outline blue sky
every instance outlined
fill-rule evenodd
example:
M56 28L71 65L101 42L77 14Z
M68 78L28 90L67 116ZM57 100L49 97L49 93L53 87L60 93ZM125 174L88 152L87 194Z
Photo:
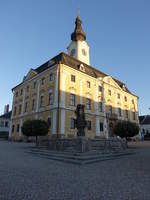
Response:
M30 68L35 68L49 59L63 51L65 52L70 40L70 35L74 29L74 23L77 13L78 7L80 7L80 13L83 24L83 29L86 33L88 43L90 47L90 55L91 65L108 74L120 80L125 83L129 89L139 97L139 114L145 114L149 113L150 101L149 82L150 78L150 26L149 22L150 18L150 0L94 0L90 1L84 0L15 0L0 0L0 87L0 114L4 109L4 105L8 103L11 105L12 101L12 95L11 88L21 82L24 76Z

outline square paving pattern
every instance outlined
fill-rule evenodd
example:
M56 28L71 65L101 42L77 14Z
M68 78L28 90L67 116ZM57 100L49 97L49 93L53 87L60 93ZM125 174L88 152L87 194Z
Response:
M19 143L4 141L0 141L0 200L150 200L150 141L129 143L129 146L133 148L136 154L126 156L116 159L103 161L96 163L84 165L82 166L69 163L65 163L39 157L26 153L29 148L35 144L23 143Z

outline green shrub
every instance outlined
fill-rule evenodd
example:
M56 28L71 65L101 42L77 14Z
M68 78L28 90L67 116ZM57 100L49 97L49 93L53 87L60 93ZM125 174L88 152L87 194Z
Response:
M129 121L118 121L115 125L114 129L114 133L122 138L126 138L135 136L136 135L139 133L139 126L135 123L133 123Z
M47 122L43 120L38 120L38 119L36 120L28 120L23 123L22 130L23 135L27 136L27 137L31 136L35 136L36 138L36 144L37 142L37 137L39 136L43 136L47 135L49 130L49 126Z

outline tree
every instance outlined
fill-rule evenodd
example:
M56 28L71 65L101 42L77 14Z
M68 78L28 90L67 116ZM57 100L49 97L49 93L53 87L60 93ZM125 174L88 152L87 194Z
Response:
M38 119L36 120L28 120L23 123L22 130L23 135L27 136L27 137L31 136L35 136L36 138L36 143L37 145L37 140L38 136L43 136L47 135L49 130L49 126L47 122L43 120L38 120Z
M132 137L138 134L139 132L139 126L135 123L133 123L129 121L118 121L115 125L114 129L114 133L122 138L126 138L127 139L128 137Z

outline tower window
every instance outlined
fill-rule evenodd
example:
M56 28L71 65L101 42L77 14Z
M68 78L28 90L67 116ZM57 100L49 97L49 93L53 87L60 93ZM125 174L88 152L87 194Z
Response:
M70 53L70 56L74 56L76 52L75 48L74 50L73 48Z
M82 53L85 57L87 54L87 53L85 49L82 49Z
M73 75L71 75L71 81L74 82L75 82L75 76Z

